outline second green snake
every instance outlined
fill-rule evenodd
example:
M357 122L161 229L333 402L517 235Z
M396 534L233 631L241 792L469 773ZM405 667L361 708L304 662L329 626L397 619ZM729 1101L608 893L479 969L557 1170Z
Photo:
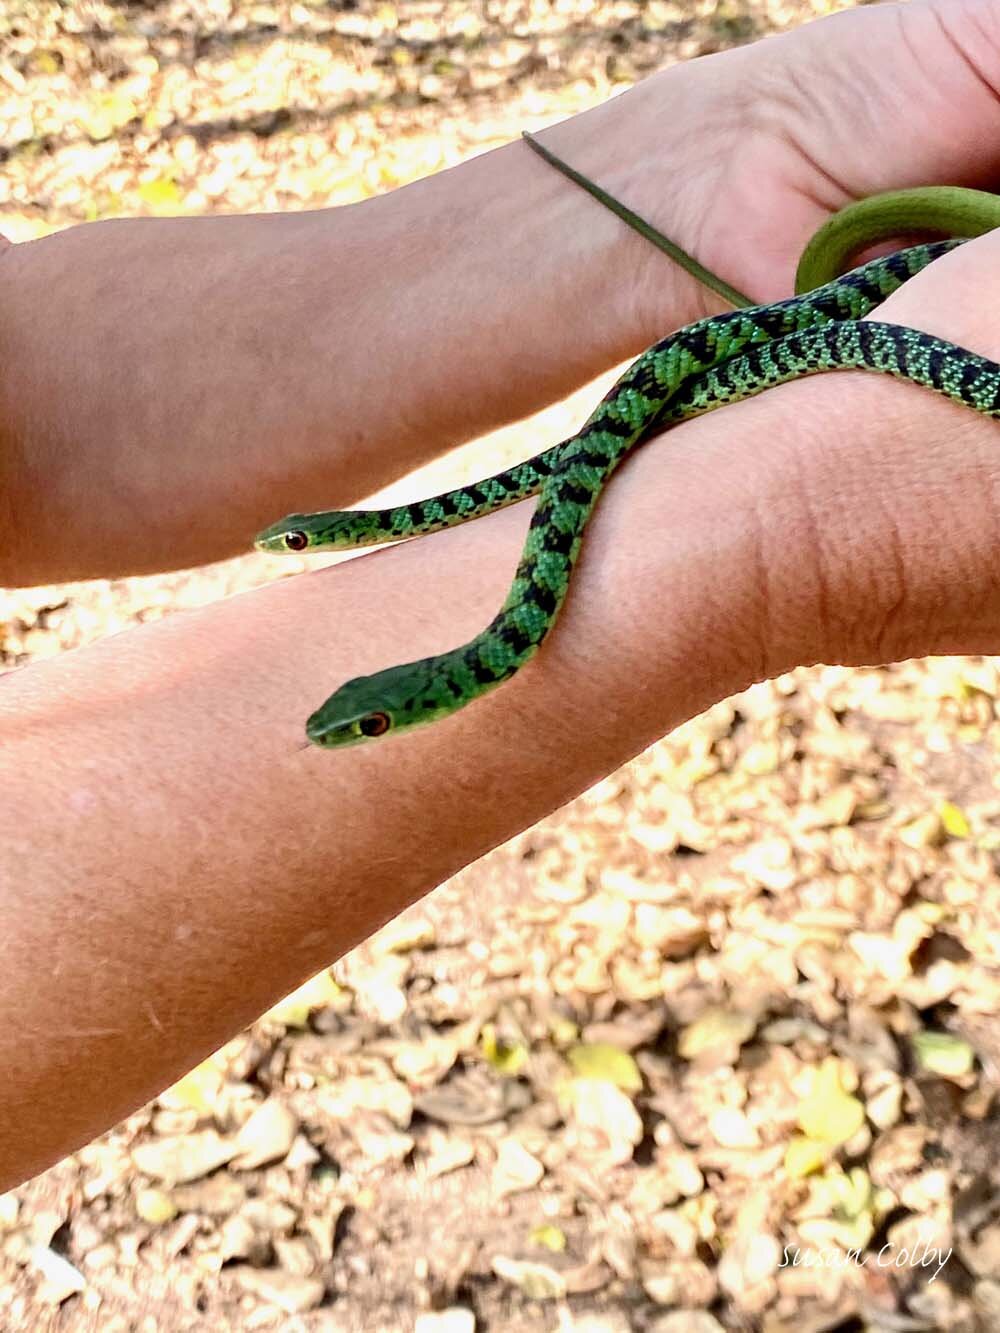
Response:
M277 551L347 549L421 535L460 523L537 494L538 502L517 570L504 604L489 625L469 643L451 651L347 681L306 722L308 740L322 748L357 744L448 716L508 680L534 655L559 614L588 520L607 481L630 451L654 432L796 378L837 369L866 369L912 381L992 417L1000 417L1000 365L916 330L865 319L892 291L962 241L951 239L898 251L787 300L710 317L672 334L643 353L620 378L576 435L526 462L476 484L415 503L386 509L289 515L257 537L258 549ZM973 236L1000 224L1000 200L971 191L905 191L860 202L831 219L805 250L797 279L799 289L835 273L861 246L889 236L924 231ZM635 225L635 216L556 160L556 164ZM741 297L698 266L698 276L733 300ZM664 242L672 255L689 268L684 252Z

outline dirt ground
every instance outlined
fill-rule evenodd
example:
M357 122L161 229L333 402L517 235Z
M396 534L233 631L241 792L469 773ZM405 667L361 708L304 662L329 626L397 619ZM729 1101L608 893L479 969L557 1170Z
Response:
M1000 1028L999 659L937 659L878 670L803 669L723 703L439 890L112 1132L0 1202L0 1330L24 1330L542 1330L562 1333L1000 1330ZM109 214L291 209L356 200L432 171L594 102L657 67L795 24L832 7L817 0L400 0L241 4L233 0L117 0L114 4L8 0L0 10L0 228L17 239ZM0 593L0 654L10 670L102 635L302 568L256 556L183 574ZM528 455L572 430L594 401L594 389L409 477L398 493L417 495Z

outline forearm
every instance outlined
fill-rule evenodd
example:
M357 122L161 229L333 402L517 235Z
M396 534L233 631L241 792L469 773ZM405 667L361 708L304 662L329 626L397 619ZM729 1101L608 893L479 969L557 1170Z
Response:
M532 411L700 312L702 295L688 276L518 142L402 189L355 206L304 214L102 222L13 248L0 259L0 475L6 521L0 528L0 585L190 565L246 550L256 529L291 509L346 506L460 441ZM556 147L695 248L683 137L671 163L656 124L662 115L679 124L704 120L712 82L684 67L550 131ZM665 200L652 198L650 176L680 181Z
M0 1010L14 1017L0 1027L0 1186L49 1162L155 1093L299 982L470 860L543 816L687 717L753 680L807 661L875 661L933 652L994 648L1000 605L990 546L1000 511L995 425L909 386L843 373L792 385L690 424L638 452L614 479L596 514L561 622L536 659L515 680L450 720L383 743L334 753L300 749L303 717L343 678L456 644L480 627L500 600L529 518L524 508L159 623L7 678L0 689L4 803L0 819ZM984 284L963 255L942 263L936 291L952 290L958 313L966 309L963 273ZM992 352L987 331L936 315L934 330ZM918 280L889 313L922 323ZM39 986L39 968L59 985Z
M12 1018L0 1027L0 1189L92 1136L166 1085L286 992L463 865L565 801L669 727L748 680L734 605L754 600L742 577L745 514L739 497L704 485L702 464L694 457L667 483L666 446L659 446L608 491L559 630L524 674L456 718L380 746L334 754L301 749L303 717L345 676L454 644L486 622L501 597L530 516L525 508L142 628L5 679L0 692L3 803L0 820L0 1011ZM655 548L641 506L643 488L658 486ZM721 577L728 592L724 605L706 592Z
M307 214L94 224L0 253L0 585L189 565L245 550L255 529L288 510L345 506L456 442L530 411L703 311L704 294L667 259L518 143L392 194L351 208ZM550 145L755 301L787 294L802 246L828 213L853 197L918 181L984 184L995 177L1000 120L997 9L990 1L869 6L761 43L673 68L546 134Z

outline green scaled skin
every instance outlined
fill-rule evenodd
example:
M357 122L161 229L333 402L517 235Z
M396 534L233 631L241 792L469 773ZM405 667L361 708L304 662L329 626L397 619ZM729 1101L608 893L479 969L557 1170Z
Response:
M459 488L428 499L389 508L373 510L324 511L286 516L257 535L254 544L259 551L288 552L355 549L421 536L463 523L523 500L537 493L559 458L559 445L534 458L467 487Z
M893 255L827 284L820 290L768 306L710 317L674 334L647 350L628 370L585 423L580 435L603 419L613 396L644 379L647 369L663 364L667 394L673 381L708 368L720 357L736 353L748 340L756 342L822 321L861 318L934 258L959 243L948 241L907 251L905 262ZM575 436L524 462L472 485L396 507L372 510L323 511L288 515L257 534L254 544L258 550L281 553L359 549L424 535L461 524L535 495L556 468L566 446L579 438Z
M578 434L545 456L558 455L541 485L539 501L512 586L498 615L473 641L455 650L347 682L307 720L308 740L325 748L355 744L412 728L449 715L506 681L535 654L561 609L587 522L607 481L629 451L659 428L697 416L794 378L837 369L867 369L913 381L991 415L998 415L1000 367L961 349L905 328L860 321L903 282L961 242L949 241L914 248L873 262L803 297L709 318L666 338L642 355L623 375ZM430 507L425 518L421 505L412 506L419 521L449 525L434 516L446 498L455 507L468 492L462 488L422 504ZM364 512L354 516L367 538L384 521ZM316 523L317 533L328 533L329 514ZM468 519L489 509L473 507Z
M861 200L831 216L809 241L800 258L796 272L795 292L806 292L827 282L846 270L852 257L875 243L903 236L939 235L972 239L1000 226L1000 196L983 191L951 186L934 186L886 192Z
M988 417L1000 420L1000 364L940 338L906 327L866 320L821 326L788 335L717 366L688 385L682 400L672 405L664 420L671 425L727 404L748 398L791 380L836 370L869 370L920 385Z

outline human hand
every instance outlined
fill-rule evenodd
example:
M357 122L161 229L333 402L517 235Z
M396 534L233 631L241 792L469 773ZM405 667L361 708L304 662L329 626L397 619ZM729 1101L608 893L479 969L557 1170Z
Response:
M993 653L1000 647L1000 580L997 576L997 535L1000 531L1000 423L906 382L869 372L843 371L802 379L700 418L637 451L611 487L639 530L654 534L631 572L639 607L629 594L608 633L635 647L635 656L616 663L617 674L632 681L651 716L645 742L662 734L665 719L659 703L673 687L679 638L692 660L699 644L699 706L797 666L820 662L854 665L885 663L926 655ZM1000 233L994 232L950 253L908 282L869 317L917 328L999 361ZM618 564L597 521L582 559ZM663 527L680 508L684 515L684 560L677 575L677 540ZM697 531L697 562L712 572L695 596L690 591Z
M772 39L671 68L560 129L568 143L590 122L592 139L571 160L582 171L603 169L602 183L724 279L762 303L791 294L796 263L808 239L832 212L855 200L889 189L945 183L991 188L1000 173L1000 10L995 0L915 0L842 12ZM650 248L645 266L635 270L633 294L649 341L663 333L676 308L676 296L664 286L665 259ZM617 152L627 163L615 177L605 162L601 136L618 137ZM715 299L692 285L691 319L715 306ZM553 131L547 140L557 152L561 143Z

